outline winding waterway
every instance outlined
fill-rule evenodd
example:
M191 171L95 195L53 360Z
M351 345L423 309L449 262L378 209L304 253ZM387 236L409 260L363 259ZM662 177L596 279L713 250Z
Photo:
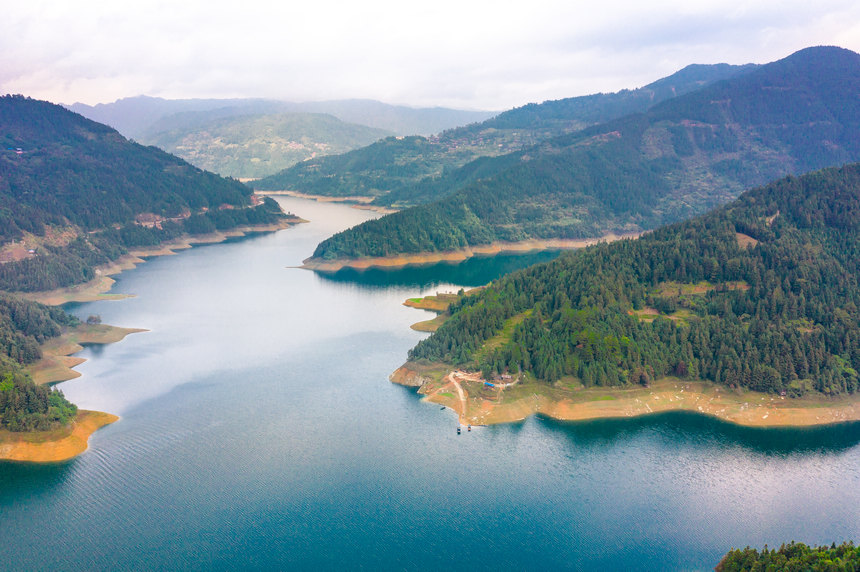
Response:
M729 547L798 540L816 544L860 537L860 424L798 430L741 428L693 414L668 414L644 418L569 424L538 418L456 434L456 417L386 379L422 336L407 326L433 315L401 306L404 298L480 284L532 259L512 256L416 270L323 276L296 268L322 238L372 215L346 207L284 198L283 206L312 222L294 228L158 258L120 276L114 291L135 294L134 298L73 306L77 315L100 314L106 323L150 329L116 344L83 350L82 377L60 386L80 407L118 413L123 419L95 433L85 454L70 462L44 466L0 462L0 568L17 570L318 569L581 569L710 570Z

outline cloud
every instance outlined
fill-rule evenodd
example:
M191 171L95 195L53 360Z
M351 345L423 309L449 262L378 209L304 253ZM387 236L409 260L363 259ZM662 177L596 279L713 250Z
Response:
M74 3L32 0L6 6L0 26L0 91L21 93L54 101L95 103L140 94L168 97L225 97L256 96L298 100L364 97L405 104L501 109L530 102L638 86L669 74L690 63L765 63L810 45L832 44L860 51L860 8L845 0L747 2L736 0L690 2L659 0L647 3L605 0L597 7L592 3L546 0L515 4L438 0L430 4L389 0L293 2L273 3L256 0L224 2L142 0L132 3L84 0Z

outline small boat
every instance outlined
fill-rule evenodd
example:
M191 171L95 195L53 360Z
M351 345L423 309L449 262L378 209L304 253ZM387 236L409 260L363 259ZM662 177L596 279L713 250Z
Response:
M458 424L457 431L458 436L460 433L461 435L461 428Z
M443 406L439 409L444 410L447 408L444 406Z
M470 425L469 423L467 431L468 430L470 432L472 428L471 423Z

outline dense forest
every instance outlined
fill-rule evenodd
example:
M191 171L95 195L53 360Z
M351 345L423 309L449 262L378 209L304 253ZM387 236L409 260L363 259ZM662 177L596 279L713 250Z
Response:
M349 153L310 160L251 184L254 188L264 190L292 190L310 194L333 196L373 196L377 205L401 207L422 204L459 189L478 178L487 175L483 158L507 154L562 134L578 131L586 127L647 109L657 103L756 67L719 64L689 66L672 75L638 89L562 99L512 109L482 122L447 130L434 137L392 138ZM512 159L493 165L495 171Z
M644 230L699 214L739 195L743 190L785 175L860 160L860 55L840 48L809 48L777 62L758 67L653 106L645 113L629 115L576 133L557 137L513 154L484 159L479 175L469 176L455 170L439 176L431 188L455 190L439 200L377 219L337 234L320 244L313 255L319 259L352 258L443 250L498 241L514 241L529 238L580 238Z
M58 308L54 308L8 296L0 295L0 429L16 431L48 430L68 423L77 414L77 408L66 400L60 391L43 386L36 386L27 374L23 371L22 366L35 362L42 356L39 345L48 339L60 335L64 327L77 325L77 319Z
M252 209L251 191L240 183L201 170L160 150L131 142L109 127L88 120L57 105L20 96L4 96L0 98L0 248L28 235L35 237L28 246L28 256L0 263L0 290L19 291L46 290L87 281L94 276L94 267L121 256L129 248L153 245L184 233L197 234L229 229L240 225L272 223L284 214L271 198ZM138 224L142 215L165 219L160 228Z
M748 547L742 550L736 549L728 552L714 570L719 572L860 572L860 547L856 547L851 541L838 545L811 547L801 543L792 542L787 545L783 544L779 549L770 549L766 546L761 551Z
M185 219L163 222L160 227L142 225L134 223L111 227L79 236L65 245L55 245L45 244L36 249L35 255L19 260L0 264L0 290L29 292L50 290L86 282L96 277L96 267L108 263L135 248L152 247L185 234L197 235L232 229L238 226L271 224L284 216L278 204L267 196L259 207L251 208L210 210L192 215Z
M857 392L860 382L860 163L780 180L748 192L729 205L689 221L660 228L636 240L624 240L564 254L557 260L509 274L475 295L464 296L451 307L451 318L409 352L410 360L431 360L481 369L485 374L525 372L548 383L569 379L588 386L642 384L669 374L688 379L705 379L726 385L797 396L814 391L829 395Z

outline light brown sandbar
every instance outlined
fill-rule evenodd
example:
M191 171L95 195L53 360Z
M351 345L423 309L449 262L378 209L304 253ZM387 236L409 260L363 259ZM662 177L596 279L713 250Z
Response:
M69 426L50 431L18 433L0 430L0 459L5 460L42 463L66 461L84 452L88 447L88 439L96 430L120 419L115 415L95 411L79 410L75 419Z

